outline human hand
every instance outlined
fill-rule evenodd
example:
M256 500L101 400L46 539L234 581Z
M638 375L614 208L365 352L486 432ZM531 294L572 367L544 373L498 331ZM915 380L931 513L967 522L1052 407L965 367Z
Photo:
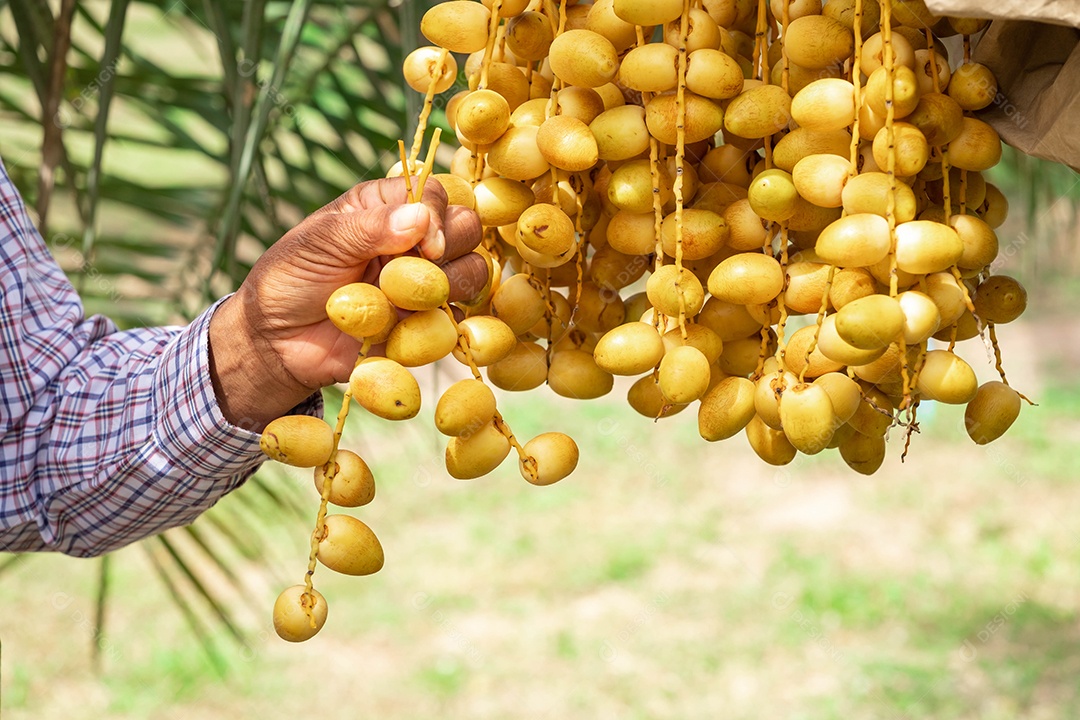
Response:
M461 206L447 206L446 194L439 182L426 182L421 202L406 205L405 182L400 178L362 182L300 223L264 253L236 294L218 308L210 323L211 375L220 406L227 420L257 430L322 387L349 379L361 343L339 331L328 318L324 307L330 295L341 286L355 282L376 283L382 265L397 254L417 253L440 265L451 281L451 301L471 298L486 285L487 265L481 257L470 252L480 243L482 228L476 213Z

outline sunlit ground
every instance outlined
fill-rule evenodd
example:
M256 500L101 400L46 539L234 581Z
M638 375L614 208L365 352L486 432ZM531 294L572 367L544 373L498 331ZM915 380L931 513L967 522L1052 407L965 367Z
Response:
M1037 399L1002 442L978 449L964 436L958 407L927 412L907 463L900 465L895 439L886 466L872 479L851 474L836 455L801 460L781 471L762 466L741 436L716 446L699 441L692 411L657 425L633 414L618 397L577 405L543 392L505 399L506 413L520 436L558 427L576 436L584 454L575 476L548 489L528 487L509 460L492 478L455 482L442 473L428 423L392 427L365 419L350 434L376 469L379 488L375 503L356 512L379 533L388 555L385 570L370 578L315 575L331 606L329 624L312 642L294 647L274 637L268 621L276 587L264 589L262 631L247 648L216 637L231 667L224 681L210 672L202 651L138 550L120 553L102 674L94 675L89 664L96 564L43 556L23 563L0 580L3 708L7 720L62 718L296 718L490 719L639 718L847 718L1065 718L1080 714L1080 635L1076 612L1080 590L1080 498L1074 452L1080 438L1079 326L1065 318L1000 328L1014 383ZM300 581L305 561L304 531L293 524L274 544L287 577ZM977 342L968 353L984 380L993 375ZM1029 315L1047 318L1049 306Z

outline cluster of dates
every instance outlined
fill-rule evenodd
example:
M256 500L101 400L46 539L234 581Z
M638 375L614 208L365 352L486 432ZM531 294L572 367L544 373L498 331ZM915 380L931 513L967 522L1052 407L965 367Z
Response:
M834 448L852 469L870 475L883 464L888 429L900 425L910 438L921 402L965 405L968 434L979 445L997 439L1016 421L1024 397L1007 384L994 327L1023 313L1027 295L1016 279L992 273L1008 208L1003 194L982 176L1002 158L998 133L973 114L993 103L998 91L991 71L968 60L971 36L983 31L986 21L932 16L921 0L602 0L590 4L549 0L449 0L426 12L420 30L431 43L407 55L403 75L426 98L413 148L389 174L441 183L451 203L476 210L485 229L481 253L490 269L487 287L470 301L450 303L447 276L425 258L399 257L385 265L377 285L350 284L331 297L326 312L342 331L365 342L335 432L321 419L285 417L268 427L263 448L276 459L313 468L322 497L306 584L284 591L275 609L275 625L286 640L306 640L325 623L326 602L310 585L316 561L348 574L366 574L382 567L382 548L366 525L348 515L325 516L327 503L358 506L373 498L374 484L362 459L336 448L351 398L383 419L408 420L420 410L420 389L409 370L454 355L474 376L446 389L435 409L435 425L449 438L445 458L448 474L461 479L485 476L516 449L521 474L536 485L555 483L576 468L579 448L564 433L547 432L520 446L497 409L493 390L527 391L545 384L562 397L587 400L611 393L616 375L634 377L626 398L635 412L659 420L695 406L701 437L713 442L744 433L755 453L774 466ZM430 175L437 137L422 167L417 159L436 97L456 88L444 110L458 143L448 173ZM977 337L993 350L1000 379L980 384L972 367L954 352L955 344ZM940 37L962 36L964 60L953 63ZM365 357L371 346L382 346L386 357Z

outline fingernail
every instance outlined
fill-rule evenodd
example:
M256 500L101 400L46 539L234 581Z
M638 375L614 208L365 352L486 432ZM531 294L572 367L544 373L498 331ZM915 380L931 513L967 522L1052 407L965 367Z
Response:
M440 229L433 234L433 237L429 243L429 251L431 254L432 259L441 259L445 254L445 237L442 230Z
M403 205L391 212L390 221L391 230L398 232L405 232L413 229L419 224L420 213L423 209L421 205Z

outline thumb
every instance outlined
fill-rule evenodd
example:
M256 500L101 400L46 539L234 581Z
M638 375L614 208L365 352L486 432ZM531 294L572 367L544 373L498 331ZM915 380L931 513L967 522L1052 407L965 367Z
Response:
M425 205L420 203L397 205L380 205L355 212L327 216L324 220L338 226L332 230L332 239L340 250L345 251L357 261L365 261L384 255L394 255L406 252L422 241L432 226L430 209Z

